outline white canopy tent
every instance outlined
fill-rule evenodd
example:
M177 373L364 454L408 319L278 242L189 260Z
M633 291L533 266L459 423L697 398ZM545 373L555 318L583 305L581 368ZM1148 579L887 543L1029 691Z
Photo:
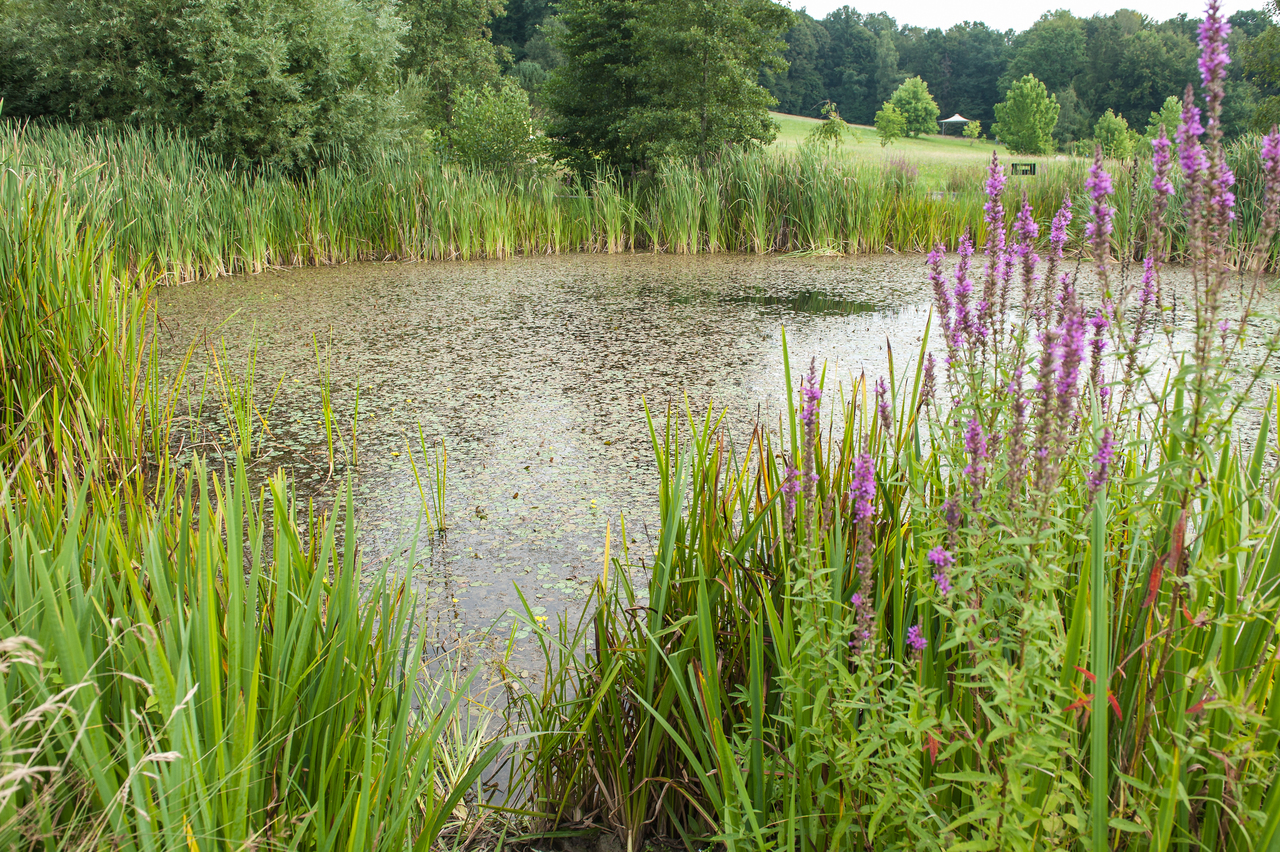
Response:
M939 122L942 126L942 132L945 136L946 130L946 125L966 125L970 120L957 113L949 118L940 120Z

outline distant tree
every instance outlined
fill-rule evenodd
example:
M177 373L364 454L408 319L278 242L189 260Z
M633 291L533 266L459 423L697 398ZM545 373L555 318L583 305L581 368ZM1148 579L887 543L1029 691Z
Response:
M1027 74L1013 84L1006 96L1005 101L995 106L996 122L992 129L993 134L1006 144L1011 152L1019 154L1041 154L1050 152L1053 147L1052 132L1058 120L1059 108L1056 98L1049 95L1044 84L1033 75Z
M1117 68L1117 77L1110 89L1111 95L1105 103L1117 111L1137 116L1159 109L1167 96L1183 91L1187 83L1197 79L1197 67L1198 47L1193 40L1177 32L1144 30L1126 38Z
M805 13L801 12L796 15L795 25L783 35L786 46L783 56L786 68L778 73L767 68L762 75L763 82L778 101L779 110L786 113L817 117L821 106L828 98L820 63L820 55L829 46L830 38L823 26Z
M882 148L901 138L906 134L907 122L906 118L900 110L891 102L886 102L876 114L875 119L875 125Z
M1027 30L1015 37L1010 47L1007 69L999 81L999 91L1008 91L1016 80L1032 73L1052 91L1062 91L1070 86L1077 75L1084 71L1087 54L1086 22L1063 9L1045 14Z
M820 107L825 120L813 127L806 138L807 142L820 145L837 146L842 142L844 136L850 129L847 124L841 117L834 102L828 101Z
M876 43L874 76L876 97L881 100L886 100L904 82L905 76L899 69L898 58L898 52L894 44L892 34L888 31L883 31L878 34Z
M903 28L898 37L899 63L908 75L917 75L924 79L943 114L959 113L990 121L993 117L992 107L1003 90L997 88L997 82L1005 68L1007 57L1007 34L998 32L981 23L966 22L951 27L945 31L938 29Z
M1280 26L1272 25L1248 45L1242 64L1246 78L1257 88L1257 105L1252 121L1253 129L1267 132L1273 125L1280 124Z
M967 122L963 131L963 135L971 140L971 145L983 138L981 123L978 119L974 119Z
M922 78L915 76L904 81L893 94L891 102L903 116L906 122L906 134L913 137L923 133L936 133L938 129L937 122L940 110L930 93L927 85Z
M627 168L645 167L656 158L671 155L706 156L726 145L771 141L777 129L767 111L776 101L758 82L761 66L783 67L781 34L795 21L790 10L770 0L663 0L641 4L630 0L562 0L559 14L566 29L559 46L567 63L552 74L543 90L543 101L555 115L547 130L578 169L591 169L595 157Z
M1059 106L1059 115L1052 132L1053 138L1060 148L1069 149L1074 142L1088 135L1090 130L1087 112L1072 86L1068 86L1065 90L1055 93L1054 97Z
M1102 148L1104 156L1117 159L1125 159L1132 155L1134 144L1131 132L1127 122L1122 115L1118 115L1109 107L1098 120L1094 128L1094 137L1096 144Z
M1179 98L1170 95L1164 102L1158 112L1151 112L1145 134L1148 139L1154 139L1159 133L1160 127L1163 126L1167 137L1172 140L1181 121L1182 103Z
M408 27L402 38L403 50L397 63L406 73L416 76L415 90L422 95L411 105L420 122L441 129L450 119L454 97L457 92L496 84L503 64L511 58L506 48L496 47L490 40L489 23L503 11L503 0L399 0L398 9Z

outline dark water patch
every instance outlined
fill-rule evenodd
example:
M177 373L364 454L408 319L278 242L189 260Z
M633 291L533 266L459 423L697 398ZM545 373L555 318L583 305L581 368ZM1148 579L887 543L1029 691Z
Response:
M723 301L759 305L766 308L775 308L783 313L835 317L846 317L851 315L872 313L884 309L883 305L849 299L824 292L814 291L803 291L798 293L778 294L765 292L752 294L726 296Z

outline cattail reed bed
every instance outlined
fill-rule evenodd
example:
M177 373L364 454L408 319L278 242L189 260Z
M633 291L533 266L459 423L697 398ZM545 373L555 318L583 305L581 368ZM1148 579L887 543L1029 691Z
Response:
M361 260L473 259L570 252L785 252L850 253L927 251L939 242L953 250L966 232L979 243L986 238L982 194L972 181L949 181L946 187L927 186L907 163L868 164L807 147L792 153L770 150L730 150L702 165L686 161L665 162L651 174L630 178L606 171L582 178L537 168L513 173L489 172L446 161L406 145L355 162L337 157L306 173L295 175L228 167L183 138L157 131L129 129L106 131L9 123L0 139L0 166L22 185L60 183L73 207L84 210L85 225L108 233L121 268L153 270L177 281L259 271L265 268L330 264ZM1237 141L1227 152L1237 177L1238 214L1228 238L1237 263L1275 263L1277 245L1258 245L1263 213L1258 139ZM1117 217L1114 250L1134 259L1142 255L1151 200L1149 163L1115 163ZM1039 177L1013 179L1013 193L1026 192L1035 214L1043 219L1067 196L1082 197L1085 162L1066 160L1043 164ZM1185 257L1188 247L1179 205L1174 203L1167 231L1173 259Z

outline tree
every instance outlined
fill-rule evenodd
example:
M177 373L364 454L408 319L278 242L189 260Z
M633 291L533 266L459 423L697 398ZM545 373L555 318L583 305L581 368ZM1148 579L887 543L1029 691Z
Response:
M1054 141L1062 148L1069 149L1072 143L1086 136L1090 131L1087 113L1073 86L1068 86L1065 90L1055 93L1054 97L1059 105L1059 114L1052 133Z
M776 131L767 109L776 101L758 82L761 67L783 68L781 35L795 20L790 10L769 0L682 0L565 0L560 7L566 30L560 46L567 63L553 73L544 88L543 102L556 114L547 131L577 168L590 170L596 157L621 166L641 169L659 157L677 155L704 157L726 145L771 141Z
M779 110L786 113L818 117L820 106L828 99L820 66L819 55L829 46L830 38L822 25L801 11L796 17L796 24L783 36L787 45L783 57L786 63L785 71L776 72L766 69L763 75L765 85L777 100Z
M1179 98L1172 96L1166 98L1159 111L1151 111L1145 134L1148 139L1154 139L1159 135L1160 126L1164 127L1167 138L1172 140L1181 121L1182 103Z
M402 115L396 64L405 27L392 0L330 0L324 4L278 0L239 4L223 0L27 0L9 59L20 71L10 71L0 83L5 96L20 76L28 87L25 97L6 103L6 112L21 105L39 115L61 120L155 125L184 131L227 160L292 168L307 166L327 147L350 152L379 146L399 130Z
M883 148L906 134L907 124L906 118L898 108L891 102L885 102L881 110L876 113L875 120L875 126L880 139L880 143Z
M903 82L905 76L899 71L898 54L891 33L883 30L877 37L875 52L874 76L876 97L881 100L888 99L893 91Z
M971 140L971 146L983 137L980 120L972 119L966 123L963 131L963 135Z
M1254 129L1264 132L1280 122L1280 26L1272 25L1250 43L1243 59L1243 68L1247 79L1256 87L1258 102L1252 123Z
M1027 74L1015 82L1009 90L1004 101L995 107L996 123L992 129L993 134L1006 144L1010 151L1017 154L1042 154L1052 151L1052 132L1057 122L1059 111L1057 100L1049 95L1044 84L1033 75Z
M458 159L489 169L512 170L527 166L535 160L541 148L531 117L529 100L526 92L512 80L508 79L497 85L462 91L457 97L453 112L453 121L447 132L448 141Z
M938 106L930 94L928 87L923 79L917 76L905 80L892 95L891 102L902 115L906 123L905 134L914 137L922 133L937 133L937 121L940 111Z
M820 145L837 146L841 144L844 134L850 131L847 123L842 119L834 102L828 101L820 108L825 120L816 126L806 135L806 142Z
M1133 153L1133 142L1132 135L1127 122L1122 115L1118 115L1109 107L1098 120L1094 128L1094 140L1102 149L1104 156L1117 159L1126 159Z
M1085 22L1064 9L1045 14L1028 29L1014 38L1010 50L1008 65L999 82L999 90L1008 91L1014 82L1029 74L1034 74L1052 91L1061 91L1068 88L1085 67L1087 52L1087 44Z
M489 23L503 11L503 0L400 0L399 11L408 26L402 38L403 50L398 63L403 70L416 78L411 85L417 96L411 106L421 123L440 129L450 120L454 99L458 92L495 85L499 79L501 65L511 57L505 48L496 47L490 40Z

